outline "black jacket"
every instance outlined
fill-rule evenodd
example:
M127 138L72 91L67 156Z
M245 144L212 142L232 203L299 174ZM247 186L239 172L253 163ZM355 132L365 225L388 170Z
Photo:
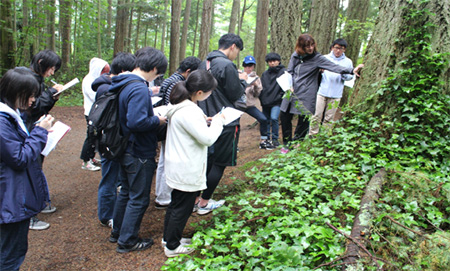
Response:
M198 103L206 115L211 117L221 111L222 107L234 107L234 102L241 98L245 91L247 84L244 80L240 80L239 77L238 71L234 63L228 59L226 55L220 51L216 50L208 54L207 59L201 63L199 69L203 69L206 70L206 62L210 61L210 73L214 76L218 83L217 89L213 91L211 95L204 101ZM239 119L238 119L228 125L229 126L239 125Z
M22 112L22 116L25 124L28 130L31 131L34 127L34 122L38 120L42 116L49 113L55 104L57 100L53 99L53 94L57 93L57 90L51 87L47 87L44 82L44 78L40 75L34 72L30 68L24 67L19 67L28 71L35 76L40 85L40 96L35 97L35 102L29 110Z
M259 97L262 106L277 106L281 105L282 98L284 94L284 92L279 85L276 80L279 77L286 71L285 66L281 65L281 64L275 67L270 67L262 74L261 78L262 86L263 88Z
M97 100L99 96L100 96L109 90L110 86L111 86L112 82L110 75L104 74L94 80L91 87L94 92L96 92L95 100Z

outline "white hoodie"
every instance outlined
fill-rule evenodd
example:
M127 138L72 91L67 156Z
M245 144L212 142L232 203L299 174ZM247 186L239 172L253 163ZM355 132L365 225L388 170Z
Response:
M187 192L193 192L206 189L207 147L211 146L215 142L222 132L223 128L224 119L218 117L213 119L210 126L207 126L206 117L203 112L196 104L189 100L186 100L170 107L167 113L168 121L168 126L165 150L165 163L164 165L167 185L174 189Z
M89 69L89 73L83 78L82 83L82 88L84 99L84 113L87 117L88 116L95 98L96 93L92 90L92 84L96 78L97 79L100 76L103 69L108 63L106 61L95 57L90 60Z

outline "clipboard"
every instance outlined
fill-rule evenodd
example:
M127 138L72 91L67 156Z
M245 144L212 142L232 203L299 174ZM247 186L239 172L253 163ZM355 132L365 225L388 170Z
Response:
M78 78L74 78L74 79L67 83L63 86L62 90L52 95L55 96L56 96L60 94L67 89L75 85L75 84L79 83L79 79Z

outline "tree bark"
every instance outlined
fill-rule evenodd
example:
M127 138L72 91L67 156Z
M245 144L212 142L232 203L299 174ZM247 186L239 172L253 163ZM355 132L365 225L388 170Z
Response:
M195 52L196 48L197 36L198 29L199 13L200 9L199 8L200 0L197 0L196 12L197 16L195 16L196 19L194 31L194 36L193 45L192 54L193 56L196 55Z
M100 58L102 58L101 37L102 35L101 22L101 2L102 1L98 0L97 7L97 56Z
M27 63L27 64L31 62L30 48L29 39L29 18L30 14L29 13L28 0L23 0L22 4L23 6L23 10L22 12L23 16L22 35L21 39L22 43L22 47L21 45L23 51L22 56L22 63ZM2 52L4 51L3 49Z
M272 51L280 54L282 59L281 63L287 66L291 55L294 52L296 41L301 32L301 27L302 1L290 0L273 0L270 11L271 23L271 42L270 46Z
M137 11L138 15L136 27L136 33L134 47L134 48L136 52L139 48L139 39L141 22L142 14L142 9L140 8L139 7Z
M47 0L46 6L47 18L47 36L48 34L47 43L47 48L53 51L55 51L55 27L56 23L55 16L56 10L55 5L56 7L56 1L54 0Z
M13 6L11 1L6 0L2 0L0 8L0 13L2 20L0 20L0 33L1 55L0 70L1 74L14 67L15 65L14 47L13 24L14 24L12 10L13 12Z
M114 50L114 55L115 55L119 52L120 52L124 51L124 47L125 43L124 44L126 28L125 24L127 16L127 13L125 5L124 7L125 1L126 0L118 0L117 4L116 25L115 29Z
M108 2L107 20L106 33L108 37L110 37L112 33L111 28L112 30L112 4L113 6L112 0L107 0Z
M364 57L365 66L361 73L361 79L358 81L350 98L349 104L354 106L359 104L378 90L381 85L373 83L380 82L385 79L390 71L395 71L403 66L400 60L408 58L409 53L405 48L410 44L402 44L405 39L404 33L402 33L405 22L403 15L408 10L404 7L412 7L419 10L426 9L435 14L416 19L423 21L423 25L432 22L436 26L431 29L431 51L437 53L450 52L450 18L450 3L446 1L432 0L424 4L414 1L410 3L406 0L382 0L380 3L379 13L372 36L367 47ZM441 77L445 84L442 88L442 93L450 94L450 66L448 63ZM377 101L375 98L372 103L359 108L356 110L366 110L370 107L376 107ZM403 46L394 46L396 42Z
M131 51L132 30L133 23L134 9L134 0L131 0L131 4L129 10L129 17L127 28L127 37L125 43L126 52L127 51Z
M185 57L186 53L187 39L187 35L189 24L191 8L191 0L187 0L185 6L184 14L183 27L181 35L180 47L179 56L179 60L183 60Z
M168 0L165 0L164 5L163 25L161 35L161 45L160 49L164 54L165 40L166 32L167 18Z
M212 15L213 4L213 0L204 0L203 3L202 16L200 34L198 57L203 60L204 58L205 60L209 50L209 43L211 27Z
M339 0L313 0L311 9L309 33L313 36L316 42L316 46L318 51L322 54L328 54L330 51L330 46L332 42L335 38L337 22L339 11Z
M363 245L367 245L367 240L364 238L370 235L368 235L372 220L375 207L375 203L378 199L381 191L382 185L385 179L386 173L385 169L383 167L376 175L372 177L370 181L366 187L365 192L361 200L360 209L355 218L351 233L351 237L356 240ZM348 241L346 247L346 251L345 255L350 256L344 258L343 262L349 265L357 261L361 257L366 257L367 255L361 249L358 245L353 242Z
M370 4L370 1L362 0L349 0L347 11L347 18L344 30L344 38L347 42L348 46L345 52L345 55L352 60L355 65L358 60L360 50L362 41L362 33L361 29L363 28L366 21L367 16Z
M261 75L265 70L265 56L267 52L268 28L269 9L270 1L268 0L259 0L257 6L257 17L255 35L254 52L254 56L256 60L257 65L256 66L256 74Z
M238 20L240 8L240 0L233 0L232 8L231 13L229 26L228 33L235 33L236 31L236 27Z
M61 31L62 29L61 35L62 43L61 60L62 58L61 68L62 72L67 71L70 63L71 45L70 39L71 29L71 1L67 0L60 0L60 17Z
M180 22L182 6L181 5L181 1L177 0L172 0L171 25L170 46L169 69L169 74L173 74L176 70L178 66L179 61L179 57L180 39L179 41L180 33Z

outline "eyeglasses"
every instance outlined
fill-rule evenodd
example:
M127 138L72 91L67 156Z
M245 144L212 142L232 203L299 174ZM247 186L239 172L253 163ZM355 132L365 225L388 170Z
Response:
M340 47L334 46L333 49L343 51L347 48L344 47Z

